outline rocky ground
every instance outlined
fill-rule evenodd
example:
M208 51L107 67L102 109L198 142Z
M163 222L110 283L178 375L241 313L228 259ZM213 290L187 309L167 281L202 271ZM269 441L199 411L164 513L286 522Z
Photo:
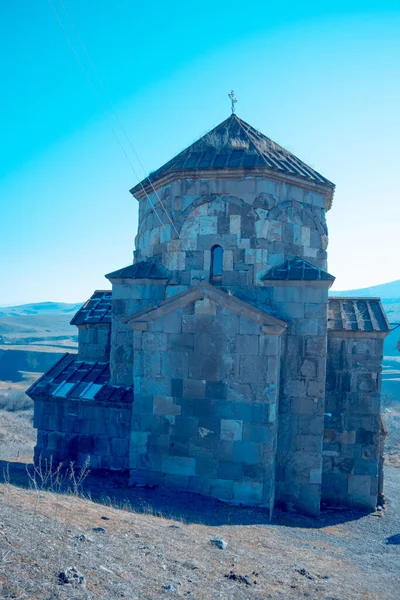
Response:
M310 519L294 514L276 513L271 524L264 511L245 509L186 494L169 494L160 490L126 489L121 479L89 476L83 483L83 490L92 495L92 499L40 490L42 478L36 473L37 489L32 488L33 470L29 478L24 463L2 461L3 482L0 486L0 597L6 599L114 599L145 600L174 597L194 598L198 600L298 599L347 600L398 600L400 585L400 471L392 467L386 469L387 510L368 515L347 511L324 512L320 519ZM226 549L220 549L214 539L226 541ZM59 489L57 481L53 481L53 489Z

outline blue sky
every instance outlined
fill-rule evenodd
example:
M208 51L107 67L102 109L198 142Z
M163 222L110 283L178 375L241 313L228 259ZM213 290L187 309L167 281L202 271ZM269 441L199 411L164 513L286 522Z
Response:
M129 0L63 0L64 5L92 60L146 170L152 171L229 115L228 93L233 86L238 97L237 114L322 173L337 185L333 208L327 216L330 234L329 269L337 278L336 289L364 287L400 278L399 254L400 208L398 185L400 80L400 1L271 2L254 0L250 5L235 0L215 2L204 0L201 5L181 1L138 4ZM2 142L0 152L0 268L1 284L0 305L50 300L82 301L96 288L109 287L102 275L131 262L137 219L137 204L128 191L144 173L130 150L110 109L106 111L134 165L136 177L121 151L52 10L52 3L90 76L90 68L58 0L3 0L0 4L0 105ZM107 102L94 78L94 86L106 107Z

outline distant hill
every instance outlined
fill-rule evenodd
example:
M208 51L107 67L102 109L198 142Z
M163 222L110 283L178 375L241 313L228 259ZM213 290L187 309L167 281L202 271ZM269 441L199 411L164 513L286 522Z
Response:
M36 303L13 306L0 306L0 317L5 316L39 315L64 314L71 314L71 317L79 308L84 303L77 303L73 304L57 302L43 302L39 303Z
M332 291L330 295L341 296L354 296L375 297L379 297L383 300L390 299L393 303L395 300L400 303L400 279L395 281L391 282L374 286L354 290L338 291Z
M0 345L33 345L53 346L65 348L75 347L77 342L77 329L69 324L72 318L82 303L71 304L58 302L41 302L16 306L0 307Z

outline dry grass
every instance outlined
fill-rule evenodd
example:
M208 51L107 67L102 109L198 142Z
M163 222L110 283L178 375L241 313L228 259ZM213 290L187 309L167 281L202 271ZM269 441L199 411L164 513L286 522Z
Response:
M330 600L382 600L396 597L378 591L373 577L360 571L337 542L348 534L342 525L321 527L318 531L319 539L307 537L311 531L306 527L280 527L269 525L224 525L217 527L168 519L164 516L132 512L127 501L124 510L98 504L74 494L62 495L40 490L40 476L32 489L21 489L9 484L7 480L0 487L0 597L22 599L112 599L122 598L147 600L175 596L201 600L230 599L255 600L308 598ZM75 567L85 578L85 584L59 584L58 575L70 567ZM215 537L222 537L229 545L224 552L209 543ZM231 571L249 580L250 584L226 577Z

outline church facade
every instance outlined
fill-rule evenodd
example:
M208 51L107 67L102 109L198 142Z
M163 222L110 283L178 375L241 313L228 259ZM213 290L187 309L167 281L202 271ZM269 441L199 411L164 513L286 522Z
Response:
M375 508L382 494L381 368L384 339L390 329L379 299L329 297L329 290L335 278L327 270L328 234L325 215L332 205L334 184L234 114L131 190L139 205L139 221L133 263L106 275L113 290L95 292L71 321L79 329L79 353L66 355L27 391L35 402L34 424L38 431L35 459L74 460L79 466L90 456L91 468L127 471L131 485L167 486L210 496L229 502L273 508L277 504L318 516L321 504Z

